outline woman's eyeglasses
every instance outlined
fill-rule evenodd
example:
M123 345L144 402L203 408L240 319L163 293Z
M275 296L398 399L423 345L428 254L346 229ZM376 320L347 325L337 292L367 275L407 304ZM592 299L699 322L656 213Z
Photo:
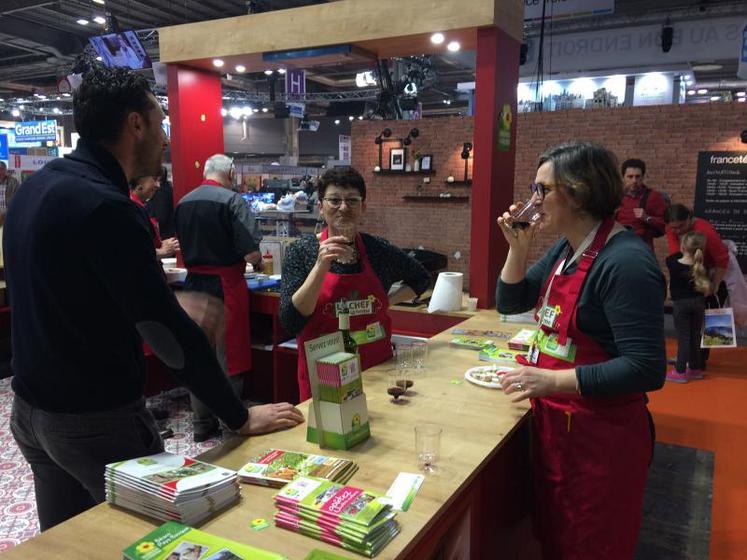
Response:
M360 197L340 198L334 197L324 197L323 200L331 207L336 209L341 207L342 203L344 202L348 208L358 208L361 204L363 199Z
M557 186L553 184L546 184L539 182L534 182L529 185L530 193L538 195L540 199L544 199L547 193L552 192Z

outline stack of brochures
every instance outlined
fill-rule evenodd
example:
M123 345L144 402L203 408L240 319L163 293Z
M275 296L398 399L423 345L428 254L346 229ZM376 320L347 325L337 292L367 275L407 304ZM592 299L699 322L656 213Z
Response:
M260 549L249 545L226 539L188 527L180 523L172 521L166 523L132 544L123 551L123 559L128 560L260 560L285 560L285 556Z
M167 453L153 455L107 465L105 470L106 496L107 502L159 519L180 521L189 525L197 524L214 513L222 510L239 500L240 492L236 472L179 455Z
M526 352L528 351L537 333L537 329L522 329L513 337L508 342L508 348L514 350Z
M375 556L401 530L395 517L396 513L386 501L376 494L358 488L346 486L325 480L306 477L299 477L284 487L274 498L277 509L274 519L276 526L288 529L369 557Z
M350 460L332 457L275 449L270 449L254 458L239 470L238 475L241 482L279 488L300 476L320 478L343 484L347 482L358 469L357 464Z

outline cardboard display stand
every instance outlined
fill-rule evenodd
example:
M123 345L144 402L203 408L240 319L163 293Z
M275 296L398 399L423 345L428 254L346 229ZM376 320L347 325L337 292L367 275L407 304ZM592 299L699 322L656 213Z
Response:
M362 381L359 357L353 354L345 355L342 335L340 331L305 342L305 346L312 396L307 425L307 441L319 444L321 448L348 449L370 437L370 429L367 411L366 396L362 389ZM339 388L344 390L335 390L337 383L328 379L321 383L317 367L321 360L328 374L337 365L344 364L344 379L340 379Z

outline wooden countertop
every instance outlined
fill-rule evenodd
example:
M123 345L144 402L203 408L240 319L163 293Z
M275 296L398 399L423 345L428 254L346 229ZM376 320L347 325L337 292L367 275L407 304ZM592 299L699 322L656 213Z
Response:
M434 423L443 427L439 471L428 475L409 512L397 514L403 531L377 556L382 559L405 558L427 531L446 513L484 466L502 447L528 416L528 404L513 404L501 391L479 387L464 381L465 369L479 364L477 351L452 347L450 329L429 340L428 370L423 379L415 379L414 394L406 404L393 404L386 393L387 371L394 365L389 361L364 372L364 389L367 395L372 437L348 452L329 450L327 454L351 458L361 466L350 483L384 494L399 472L418 472L414 448L414 425L421 423ZM3 560L38 558L70 558L103 559L120 558L124 548L161 523L103 503L25 543L3 553ZM251 485L242 485L242 503L205 522L200 528L208 532L284 554L291 560L302 560L313 547L355 558L355 554L273 526L258 532L250 530L250 520L259 517L271 519L274 512L272 500L275 490ZM305 442L306 424L288 431L245 439L237 437L200 458L237 470L253 456L271 447L318 453L318 446ZM516 332L523 325L503 322L494 310L481 310L459 326ZM308 417L307 402L299 406Z

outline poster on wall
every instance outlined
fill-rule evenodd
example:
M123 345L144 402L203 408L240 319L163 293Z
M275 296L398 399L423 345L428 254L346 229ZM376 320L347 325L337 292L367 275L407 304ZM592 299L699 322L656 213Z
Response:
M338 135L339 153L339 160L344 161L349 163L351 160L352 143L352 139L350 135Z
M738 251L737 257L742 271L747 273L747 151L699 152L694 205L694 214L709 221L716 229L722 238L734 241Z

